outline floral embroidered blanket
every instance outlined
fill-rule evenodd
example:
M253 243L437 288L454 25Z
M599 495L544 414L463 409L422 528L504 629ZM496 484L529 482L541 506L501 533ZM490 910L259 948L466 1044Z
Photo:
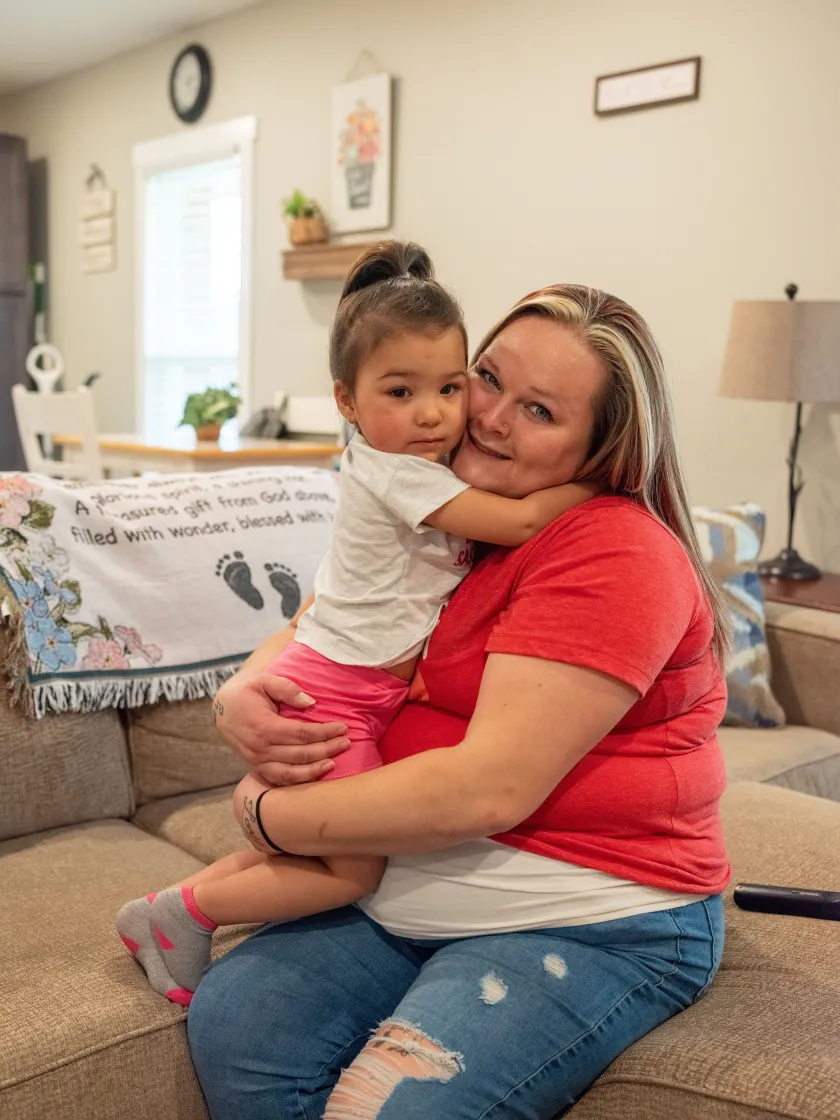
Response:
M338 475L328 469L277 467L79 483L26 474L0 474L0 621L12 628L4 666L13 693L35 717L50 711L89 711L112 706L132 707L158 700L209 697L263 639L284 625L311 591L317 566L327 550L338 492Z

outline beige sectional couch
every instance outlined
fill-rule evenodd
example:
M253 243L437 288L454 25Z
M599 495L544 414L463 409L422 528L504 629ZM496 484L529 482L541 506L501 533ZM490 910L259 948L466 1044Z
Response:
M160 888L243 843L229 809L231 786L243 769L215 736L207 702L163 704L130 712L53 716L36 723L10 709L4 693L0 695L0 1120L200 1120L207 1115L187 1054L184 1010L154 994L114 933L113 917L124 900ZM609 1068L569 1114L576 1120L749 1120L776 1117L816 1120L840 1119L840 924L742 913L729 900L726 950L720 974L703 1000L634 1046ZM782 731L723 730L722 737L730 778L723 811L735 879L840 889L840 615L769 606L769 631L775 688L793 724ZM243 931L227 931L215 948L222 953ZM0 663L7 636L0 628Z

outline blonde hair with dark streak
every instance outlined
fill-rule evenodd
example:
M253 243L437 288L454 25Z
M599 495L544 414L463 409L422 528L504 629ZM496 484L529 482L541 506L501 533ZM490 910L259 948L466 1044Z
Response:
M514 321L529 316L545 317L572 329L603 360L608 374L605 387L593 403L595 418L592 441L577 480L601 480L613 492L633 498L671 531L684 547L700 579L713 614L713 647L722 661L729 643L730 624L724 600L703 559L692 520L686 486L676 447L673 413L662 358L646 322L628 305L616 297L588 287L576 285L554 285L537 290L519 301L490 331L478 347L473 365L501 331Z

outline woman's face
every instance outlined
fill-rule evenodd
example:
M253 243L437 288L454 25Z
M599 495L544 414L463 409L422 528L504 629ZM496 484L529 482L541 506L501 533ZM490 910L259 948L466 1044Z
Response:
M525 316L506 326L482 354L470 376L470 394L467 430L452 467L458 477L473 487L516 499L574 478L587 457L594 421L593 405L608 376L602 359L571 329L549 319Z

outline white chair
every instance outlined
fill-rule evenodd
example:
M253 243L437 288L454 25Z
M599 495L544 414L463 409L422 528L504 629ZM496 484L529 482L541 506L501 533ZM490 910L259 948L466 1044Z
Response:
M87 388L81 387L76 390L57 393L29 392L23 385L17 384L12 387L12 399L19 432L28 471L54 477L97 481L105 478L97 437L92 394ZM69 461L56 461L44 457L38 435L52 437L58 434L73 436L81 441L80 447L73 446L73 458Z

